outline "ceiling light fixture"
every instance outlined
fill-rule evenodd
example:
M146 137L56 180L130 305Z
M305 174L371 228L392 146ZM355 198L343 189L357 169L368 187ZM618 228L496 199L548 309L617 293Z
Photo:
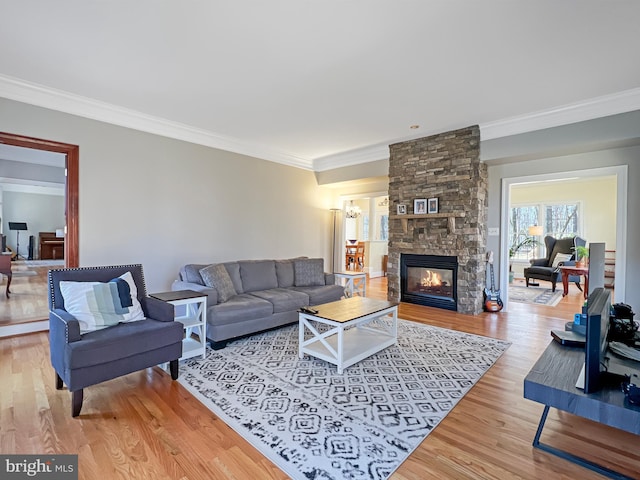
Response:
M346 208L346 215L345 213L346 218L356 218L360 216L361 214L361 209L356 204L355 206L352 199L350 203Z
M421 127L418 125L412 125L408 128L413 129L418 129Z

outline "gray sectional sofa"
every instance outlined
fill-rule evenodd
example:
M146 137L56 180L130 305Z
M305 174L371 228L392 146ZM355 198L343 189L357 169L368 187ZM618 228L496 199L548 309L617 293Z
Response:
M178 279L173 283L172 290L189 289L205 293L208 297L207 302L207 339L214 349L224 348L231 339L298 321L298 309L303 306L311 306L338 300L344 295L344 287L335 284L334 275L323 271L323 259L296 258L284 260L249 260L207 265L203 264L187 264L181 268Z

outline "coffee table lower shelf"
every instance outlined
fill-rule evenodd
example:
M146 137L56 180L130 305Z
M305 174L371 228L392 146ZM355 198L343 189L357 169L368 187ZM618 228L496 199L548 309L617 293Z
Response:
M342 340L343 344L342 348L339 347L339 333L334 333L329 336L324 338L332 350L331 350L318 338L314 337L307 340L301 344L300 353L300 357L307 354L326 361L335 365L338 367L338 373L342 374L344 369L396 343L396 337L392 335L379 331L364 327L355 327L343 332L343 336ZM340 358L340 352L342 352L342 358Z

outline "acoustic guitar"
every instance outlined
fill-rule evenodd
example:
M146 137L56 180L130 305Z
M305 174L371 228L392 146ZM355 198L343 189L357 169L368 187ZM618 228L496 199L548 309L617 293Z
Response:
M486 261L490 271L491 283L490 289L484 288L484 310L488 312L500 312L503 308L503 303L500 297L500 291L495 289L494 273L493 266L493 252L488 252Z

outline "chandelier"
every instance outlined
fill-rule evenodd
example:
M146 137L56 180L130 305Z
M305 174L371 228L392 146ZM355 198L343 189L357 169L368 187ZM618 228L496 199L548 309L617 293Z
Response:
M361 214L361 209L356 204L355 206L352 199L350 203L346 208L346 218L356 218L360 216Z

